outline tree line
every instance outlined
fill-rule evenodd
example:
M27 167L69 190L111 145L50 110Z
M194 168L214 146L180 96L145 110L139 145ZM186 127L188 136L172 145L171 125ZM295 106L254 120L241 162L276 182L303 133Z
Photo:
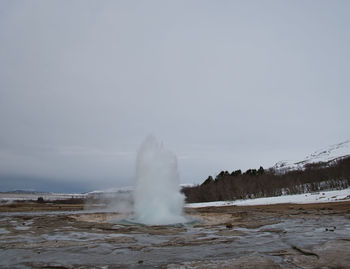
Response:
M249 169L243 173L241 170L235 170L231 172L226 171L222 171L214 178L210 175L202 184L190 187L184 187L182 190L186 197L186 202L205 202L225 200L231 200L266 197L277 196L289 194L297 194L309 192L315 192L324 190L343 189L350 186L350 156L327 163L318 163L306 164L303 169L288 171L282 173L272 168L265 170L262 166L258 169Z

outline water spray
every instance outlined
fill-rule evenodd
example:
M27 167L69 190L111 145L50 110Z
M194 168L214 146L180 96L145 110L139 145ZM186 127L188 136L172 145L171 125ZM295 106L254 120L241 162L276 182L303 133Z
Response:
M180 193L180 183L176 156L170 151L164 148L157 140L154 136L148 136L142 144L138 152L136 164L136 177L134 193L134 205L135 221L141 223L148 225L167 225L187 222L183 215L184 195Z

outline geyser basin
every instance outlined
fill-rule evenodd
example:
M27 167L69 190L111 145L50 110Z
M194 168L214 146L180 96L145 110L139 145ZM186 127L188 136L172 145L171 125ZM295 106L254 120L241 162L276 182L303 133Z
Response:
M188 222L183 215L184 196L180 193L179 176L177 166L177 158L172 152L166 149L158 142L154 136L149 136L142 144L138 152L136 166L136 179L134 193L134 211L135 215L133 221L148 225L168 225Z

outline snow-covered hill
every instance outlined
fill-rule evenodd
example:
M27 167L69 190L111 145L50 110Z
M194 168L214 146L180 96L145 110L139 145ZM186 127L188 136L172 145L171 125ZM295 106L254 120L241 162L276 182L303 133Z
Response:
M346 157L350 157L350 140L345 141L317 151L307 156L301 161L294 161L286 160L276 163L273 167L276 171L283 172L299 169L303 169L306 164L317 163L321 162L325 163L329 163Z

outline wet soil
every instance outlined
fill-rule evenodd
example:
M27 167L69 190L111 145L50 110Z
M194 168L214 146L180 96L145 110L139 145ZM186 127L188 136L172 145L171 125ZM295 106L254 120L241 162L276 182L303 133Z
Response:
M258 206L233 206L186 209L185 213L192 222L184 225L164 226L147 226L120 222L131 215L99 211L83 211L84 205L24 203L0 206L0 268L7 268L350 268L350 202L311 204L303 205L289 204Z

